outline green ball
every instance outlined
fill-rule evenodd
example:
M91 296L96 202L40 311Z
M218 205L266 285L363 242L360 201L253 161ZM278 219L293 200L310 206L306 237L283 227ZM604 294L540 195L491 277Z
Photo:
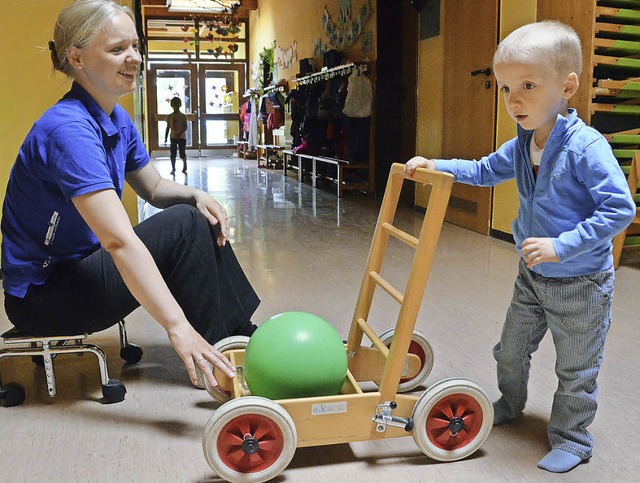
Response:
M313 314L297 311L292 311L279 314L270 318L260 325L251 337L245 350L244 365L244 377L252 395L265 397L273 400L295 398L334 395L339 394L347 373L347 358L344 343L337 331L325 320Z

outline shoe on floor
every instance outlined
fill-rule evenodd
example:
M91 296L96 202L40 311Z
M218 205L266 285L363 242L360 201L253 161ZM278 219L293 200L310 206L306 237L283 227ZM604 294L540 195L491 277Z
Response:
M581 457L560 449L554 449L538 462L538 467L554 473L562 473L570 471L583 461Z

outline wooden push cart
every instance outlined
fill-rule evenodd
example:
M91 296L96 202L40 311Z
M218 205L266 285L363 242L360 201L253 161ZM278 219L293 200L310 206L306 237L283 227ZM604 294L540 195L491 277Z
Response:
M411 180L431 187L425 216L418 239L392 225L404 180L403 165L395 163L391 169L346 346L348 361L347 377L339 395L279 400L274 401L251 395L244 382L242 370L247 337L225 338L216 345L237 368L237 375L232 379L220 372L215 373L219 386L207 386L209 393L222 404L213 414L204 429L203 448L207 461L220 477L236 482L263 482L276 476L288 466L297 447L314 446L398 437L412 435L419 448L430 458L441 461L455 461L469 456L479 448L490 432L493 422L493 407L483 390L475 383L462 379L447 379L432 385L420 395L400 394L416 388L426 379L433 365L433 353L424 335L414 329L442 225L453 182L452 175L418 168ZM390 235L416 248L404 295L379 275ZM377 336L367 322L375 290L379 285L401 304L395 328ZM365 393L358 383L376 380L378 391ZM372 342L372 346L363 346L364 334Z

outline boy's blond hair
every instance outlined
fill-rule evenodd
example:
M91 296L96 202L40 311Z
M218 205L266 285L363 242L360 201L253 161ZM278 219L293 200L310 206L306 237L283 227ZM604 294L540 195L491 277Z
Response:
M574 29L560 22L548 20L525 25L517 29L507 36L499 45L495 53L493 63L494 65L504 62L548 63L558 75L566 75L573 72L579 76L582 70L582 52L580 40Z

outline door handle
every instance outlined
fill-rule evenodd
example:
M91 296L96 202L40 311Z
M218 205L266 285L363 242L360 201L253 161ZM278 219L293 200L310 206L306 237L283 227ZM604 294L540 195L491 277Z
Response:
M491 70L490 68L486 68L486 69L475 70L471 72L470 73L471 76L477 76L483 74L483 75L490 76L491 74Z

